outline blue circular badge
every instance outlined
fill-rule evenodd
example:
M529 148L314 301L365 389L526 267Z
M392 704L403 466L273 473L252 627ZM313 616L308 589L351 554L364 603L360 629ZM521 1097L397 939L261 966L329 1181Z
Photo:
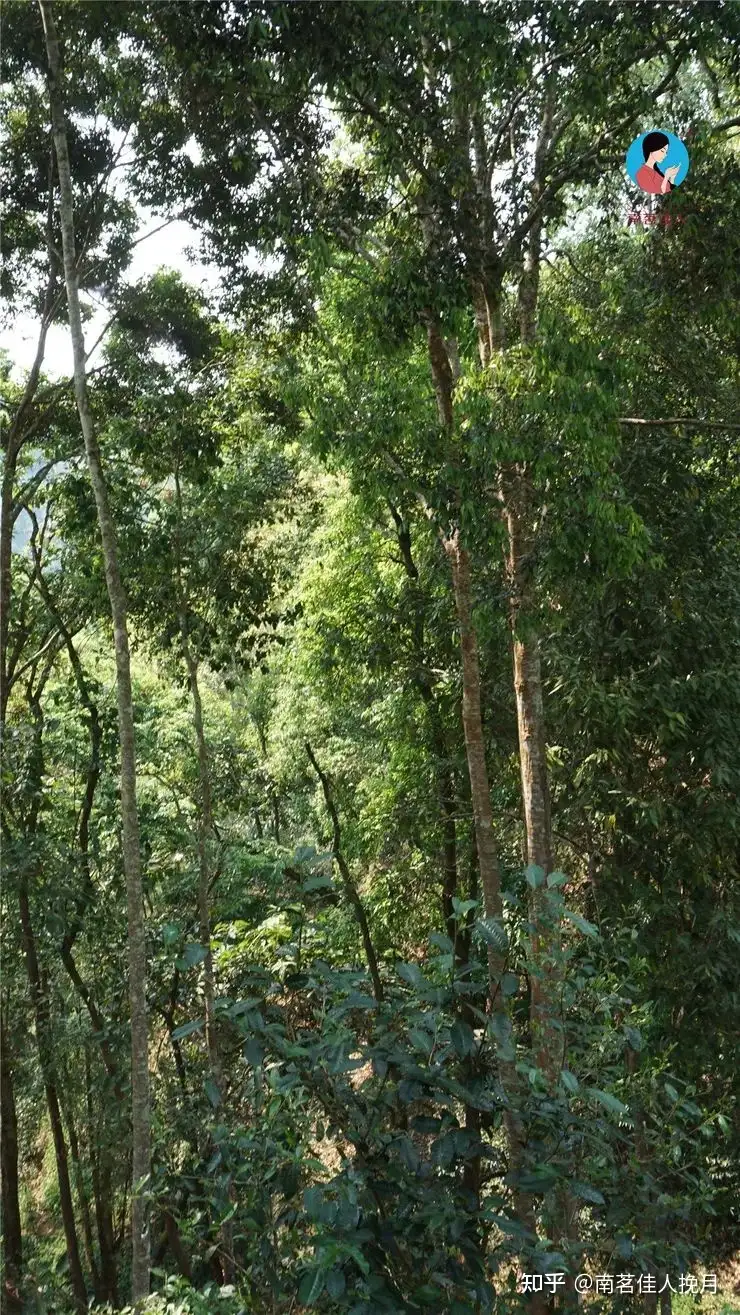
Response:
M666 130L653 129L637 137L631 144L626 154L626 170L631 180L644 192L651 194L665 194L683 182L689 170L689 155L684 143L672 133Z

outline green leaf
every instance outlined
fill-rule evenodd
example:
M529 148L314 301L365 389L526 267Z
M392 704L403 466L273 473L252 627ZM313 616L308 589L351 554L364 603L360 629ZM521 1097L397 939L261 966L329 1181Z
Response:
M298 1291L298 1301L305 1306L310 1306L314 1304L323 1291L325 1282L325 1273L320 1270L311 1270L304 1275L300 1283Z
M482 938L500 954L504 954L508 948L508 938L505 928L499 919L493 918L479 919L476 925L476 929Z
M323 1192L318 1186L313 1186L306 1189L303 1194L303 1205L306 1212L310 1218L316 1221L320 1220L323 1208L324 1200Z
M303 882L301 888L304 893L310 893L314 891L324 889L331 890L335 889L333 880L327 875L316 875L308 878Z
M179 1040L203 1028L205 1020L200 1019L190 1021L181 1025L174 1029L170 1035L172 1040Z
M436 1134L440 1132L442 1125L442 1119L425 1116L416 1116L412 1121L412 1126L415 1131L424 1134Z
M370 1010L377 1008L377 1003L374 998L359 992L351 992L343 1003L346 1008L364 1010Z
M190 943L185 946L182 957L188 967L192 967L196 966L206 958L207 950L203 945L196 943Z
M564 909L562 915L585 935L595 939L599 938L599 932L596 926L584 918L578 913L572 910Z
M400 977L409 984L417 988L425 988L427 984L425 979L418 965L414 963L401 963L397 968L397 972Z
M548 873L547 880L547 885L549 889L562 887L567 884L568 879L567 875L558 871Z
M589 1094L611 1112L620 1115L626 1115L630 1112L627 1107L613 1095L600 1089L589 1087L587 1090Z
M502 994L506 997L510 997L517 994L519 987L519 978L515 973L509 972L505 972L502 977L500 983Z
M217 1084L212 1078L207 1078L204 1084L205 1090L210 1102L215 1109L221 1104L221 1094Z
M461 900L457 897L453 897L452 902L454 913L458 919L464 918L471 910L477 907L479 902L473 899Z
M228 1010L228 1016L233 1019L241 1016L253 1010L262 1004L262 1000L258 996L237 1001Z
M675 1087L670 1083L666 1081L664 1084L664 1088L669 1098L673 1103L677 1103L680 1098L679 1094Z
M474 1043L474 1034L472 1029L468 1023L459 1020L452 1024L450 1031L450 1037L453 1047L458 1055L465 1057L471 1053Z
M489 1029L496 1041L496 1052L499 1058L505 1062L513 1062L516 1058L516 1050L511 1023L507 1015L503 1014L493 1014L490 1020Z
M344 1272L341 1268L335 1268L326 1273L326 1289L330 1297L336 1299L342 1296L346 1288L346 1280Z
M414 1302L426 1306L439 1306L440 1290L438 1286L430 1283L426 1283L416 1288L413 1292L412 1297Z
M249 1037L245 1043L244 1051L247 1061L253 1069L261 1066L263 1059L263 1048L259 1041L254 1037Z
M562 1069L560 1074L561 1080L566 1089L573 1093L577 1093L579 1090L579 1083L577 1077L570 1071L566 1069Z
M516 1236L522 1236L526 1231L522 1224L514 1220L501 1215L484 1211L484 1217L494 1223L499 1230L507 1235Z
M606 1205L605 1199L601 1193L596 1189L587 1184L575 1181L572 1186L573 1192L581 1199L588 1202L599 1205Z
M624 1031L625 1036L631 1049L636 1052L640 1052L643 1048L643 1039L639 1030L630 1026L625 1026Z
M532 889L536 889L540 887L545 883L546 877L544 869L539 866L534 864L529 864L525 871L525 876L527 883Z
M430 943L441 950L445 953L450 954L454 952L454 946L452 941L447 935L435 932L430 935L429 939Z

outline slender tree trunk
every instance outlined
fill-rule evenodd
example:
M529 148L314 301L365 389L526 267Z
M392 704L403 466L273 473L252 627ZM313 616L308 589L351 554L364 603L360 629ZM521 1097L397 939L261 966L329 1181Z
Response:
M458 949L462 950L452 902L457 892L458 871L455 788L445 730L433 689L433 683L427 668L425 649L424 596L419 583L419 572L413 557L409 527L393 504L389 503L403 566L409 580L413 601L413 636L417 670L415 674L415 683L425 706L432 741L442 834L442 907L447 933Z
M200 943L205 951L203 962L202 976L205 1010L205 1030L207 1054L212 1077L222 1092L223 1080L215 1023L215 991L209 899L210 871L208 847L213 834L213 808L208 749L205 734L197 664L189 640L184 610L180 617L180 622L183 650L187 668L193 707L193 721L197 744L199 791L198 844L198 858L199 870L197 900Z
M73 1175L78 1204L78 1209L86 1258L91 1277L96 1300L102 1303L105 1299L101 1288L99 1271L95 1254L91 1217L76 1127L70 1101L62 1104L63 1119L67 1129L67 1137L72 1164Z
M121 799L123 854L127 900L132 1069L132 1169L134 1188L132 1195L132 1300L138 1305L149 1292L150 1245L148 1215L144 1193L151 1171L151 1143L146 986L146 945L143 909L139 828L136 797L136 764L129 647L125 594L120 574L116 532L109 504L108 491L87 391L84 342L78 290L74 230L74 207L61 79L61 58L52 5L46 0L39 0L44 28L49 69L49 97L60 194L60 212L66 293L73 350L75 393L97 512L115 639L118 711L121 758Z
M104 1301L110 1302L115 1308L118 1304L117 1275L112 1209L112 1190L110 1153L103 1134L106 1129L95 1119L89 1049L85 1046L85 1088L87 1119L87 1134L91 1171L91 1178L100 1264L101 1289Z
M456 946L460 957L464 959L466 953L463 938L455 918L453 900L457 893L458 882L456 808L453 775L447 760L447 747L439 713L430 693L427 711L431 729L437 778L438 796L442 830L442 866L443 870L442 909L448 936Z
M0 725L4 733L6 711L9 694L10 674L8 670L7 661L10 609L12 594L12 543L14 523L13 508L14 486L19 447L9 441L5 453L3 465L0 516Z
M164 1211L164 1224L167 1243L182 1275L188 1280L192 1280L192 1270L189 1257L183 1245L178 1225L173 1215L168 1209ZM233 1271L233 1261L230 1267Z
M544 709L539 639L533 624L534 588L532 560L534 549L533 537L528 528L531 512L525 476L517 472L506 484L507 518L509 537L510 616L527 862L539 868L546 875L552 871L552 842ZM538 1065L551 1084L555 1083L562 1064L562 1037L556 1026L557 964L558 932L549 922L546 885L529 890L531 932L530 1013L532 1041Z
M546 875L552 870L552 841L541 657L536 621L536 588L534 572L536 537L534 526L536 501L529 471L521 466L502 472L501 490L509 534L508 570L510 589L510 610L523 803L528 863L542 869ZM539 1065L552 1085L557 1079L562 1051L562 1038L555 1027L557 984L557 930L549 925L545 890L537 887L530 896L530 915L534 930L532 938L531 1013L532 1034ZM540 279L543 215L539 213L526 238L518 290L519 337L524 347L532 348L536 340L536 321ZM545 89L543 113L534 153L531 205L535 211L543 191L546 160L552 137L554 109L554 81L550 79Z
M85 790L78 817L76 834L82 878L81 889L75 893L75 912L71 923L65 933L60 948L62 961L72 982L87 1010L94 1030L98 1037L102 1059L107 1072L113 1083L117 1102L124 1102L118 1067L105 1036L105 1024L89 989L80 974L72 953L75 942L83 927L87 909L95 900L96 894L92 878L89 848L89 829L100 772L102 731L98 709L91 697L84 671L72 635L56 605L43 572L38 550L34 547L37 587L64 642L78 689L80 701L86 712L90 739L90 756L86 777Z
M468 554L461 541L458 528L444 542L451 568L454 596L459 628L462 669L462 714L480 878L486 917L501 918L503 910L501 899L501 876L493 830L493 820L483 731L478 650L473 620L470 562ZM497 983L504 970L504 958L492 951L491 968Z
M478 652L472 612L472 594L469 556L460 543L459 531L455 531L446 544L452 567L453 585L460 635L463 675L463 719L472 801L479 876L486 918L494 919L503 926L500 869L493 832L493 821L483 733ZM520 1116L522 1094L514 1063L499 1059L500 1079L509 1101L505 1117L510 1167L516 1177L525 1169L525 1135ZM500 980L505 968L505 956L488 945L490 1011L506 1020L506 1031L510 1029L509 1015L500 988ZM515 1193L515 1207L520 1220L532 1235L538 1234L532 1199L518 1189ZM539 1306L539 1294L533 1294L532 1309Z
M215 991L209 898L210 872L208 849L213 833L213 811L209 756L205 734L198 671L198 664L189 641L186 614L183 608L180 619L183 650L188 671L193 707L193 720L197 743L200 803L198 825L198 853L199 865L198 900L199 940L205 951L202 976L204 997L206 1046L211 1077L222 1101L225 1093L224 1075L219 1051L215 1013ZM230 1222L221 1226L221 1253L223 1281L228 1284L234 1281L233 1231ZM182 1248L176 1223L172 1215L166 1214L165 1219L170 1246L182 1269Z
M338 815L333 801L328 778L319 766L310 744L306 743L305 747L309 760L319 779L332 826L333 836L333 854L341 875L347 897L353 909L361 934L367 962L376 1001L381 1002L384 997L383 987L366 913L341 848L341 831Z
M552 870L553 856L542 671L538 628L535 572L536 532L536 495L527 466L501 471L501 486L509 536L508 569L510 589L510 616L524 816L528 862L547 874ZM561 970L559 925L552 920L545 885L529 891L531 934L530 1023L536 1061L552 1090L556 1085L566 1050L566 1040L558 1023ZM519 338L524 347L533 348L537 334L537 317L544 218L539 211L527 234L518 291ZM545 89L543 113L534 154L531 204L535 212L542 196L548 152L552 141L554 112L554 80L550 78ZM558 1189L551 1204L555 1237L565 1250L576 1234L577 1206L565 1184ZM563 1301L570 1310L578 1306L573 1277L569 1275Z
M19 1195L17 1122L12 1058L4 1016L0 1021L0 1168L4 1273L3 1286L0 1292L0 1307L4 1315L18 1315L22 1309L23 1247Z
M12 595L12 537L19 506L14 503L14 488L18 459L26 439L25 422L38 388L45 353L46 341L55 305L56 270L52 239L53 219L53 155L50 149L49 166L49 193L47 211L46 237L49 266L40 327L35 356L20 403L6 433L0 505L0 729L4 732L11 673L8 669L8 641Z
M478 870L485 916L503 926L500 869L493 830L493 820L483 727L478 645L473 616L473 596L469 553L463 545L459 525L450 533L440 536L450 564L459 632L462 670L462 714L478 862ZM499 1057L498 1064L501 1081L508 1102L504 1115L510 1172L515 1182L526 1169L526 1133L522 1120L522 1090L515 1063ZM452 368L439 369L444 347L437 325L427 317L429 355L437 398L439 419L443 428L450 431L453 423ZM507 957L488 943L489 1007L492 1014L500 1018L503 1036L511 1037L513 1032L508 1007L499 987ZM517 1218L533 1239L537 1237L537 1223L533 1200L529 1194L516 1187L512 1191ZM536 1315L540 1315L548 1309L544 1293L532 1293L528 1308Z
M62 1219L65 1238L70 1279L77 1308L82 1311L87 1310L87 1292L81 1265L68 1165L68 1160L57 1089L54 1077L47 991L42 980L38 961L30 911L27 874L22 872L19 884L19 903L21 928L30 992L34 1013L37 1048L45 1092L55 1153Z

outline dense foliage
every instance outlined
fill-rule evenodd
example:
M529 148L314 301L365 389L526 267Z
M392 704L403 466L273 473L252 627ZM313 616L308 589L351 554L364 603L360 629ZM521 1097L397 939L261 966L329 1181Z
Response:
M670 1312L672 1277L678 1310L736 1311L740 1176L737 1068L740 991L740 482L738 478L740 301L738 10L730 4L540 4L532 0L309 3L7 0L4 15L5 301L10 320L36 316L39 352L30 372L2 357L2 1115L3 1311L130 1310L162 1312L476 1313L576 1309L575 1274L653 1276L653 1292L588 1297L595 1310ZM658 119L689 140L692 172L683 188L655 202L659 224L627 224L635 200L621 169L626 145ZM129 276L141 211L188 220L222 279L209 295L170 268ZM47 336L73 317L78 294L85 333L94 309L106 308L101 342L77 343L74 380L46 368ZM718 1298L688 1296L677 1275L721 1274ZM566 1275L559 1289L522 1292L521 1274ZM67 142L73 206L63 185Z

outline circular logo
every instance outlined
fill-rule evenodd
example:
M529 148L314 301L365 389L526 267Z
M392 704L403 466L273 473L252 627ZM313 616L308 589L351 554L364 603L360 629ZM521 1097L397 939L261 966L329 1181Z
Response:
M653 129L635 138L626 154L626 170L631 180L643 191L650 194L666 194L682 183L689 171L689 157L684 142L667 130Z

